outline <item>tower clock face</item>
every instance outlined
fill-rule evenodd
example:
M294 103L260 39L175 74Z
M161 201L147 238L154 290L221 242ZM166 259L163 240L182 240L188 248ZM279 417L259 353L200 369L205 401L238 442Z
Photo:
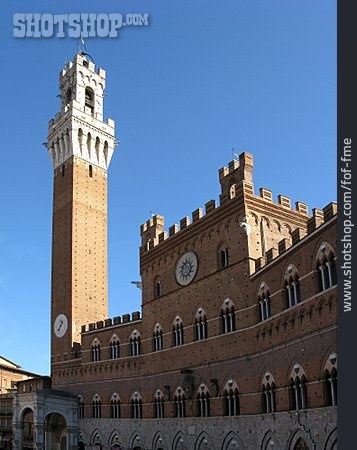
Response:
M68 321L67 317L63 314L59 314L55 320L54 323L53 328L54 326L54 332L56 336L56 337L60 338L64 336L68 328Z
M198 258L194 252L187 252L179 258L177 263L175 272L176 278L177 283L183 286L187 286L194 278L197 272L198 266Z

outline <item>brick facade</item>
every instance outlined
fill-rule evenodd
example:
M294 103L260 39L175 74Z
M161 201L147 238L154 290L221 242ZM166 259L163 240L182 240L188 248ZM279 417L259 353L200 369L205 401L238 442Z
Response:
M87 150L83 150L83 134L79 129L65 153L55 140L50 152L54 165L54 201L52 283L52 327L58 314L65 314L70 325L64 336L52 336L52 385L54 389L78 397L79 434L80 448L169 449L185 450L250 449L336 449L337 358L336 353L336 291L335 260L337 207L333 202L321 211L316 209L309 215L307 205L299 201L292 208L290 199L282 194L274 203L272 191L262 187L256 196L253 181L254 159L248 152L219 170L220 193L218 203L210 199L206 204L165 231L164 217L157 215L141 226L140 270L142 282L142 311L107 319L106 222L106 158L98 157L94 162L91 142L102 127L106 136L98 138L98 150L107 148L104 139L114 138L114 134L102 120L102 113L82 105L83 113L74 113L76 100L80 108L83 98L79 96L50 124L52 136L68 121L81 121L81 127L90 126ZM72 66L64 71L61 77L78 77L87 69L102 82L106 72L89 65L83 56L77 55Z

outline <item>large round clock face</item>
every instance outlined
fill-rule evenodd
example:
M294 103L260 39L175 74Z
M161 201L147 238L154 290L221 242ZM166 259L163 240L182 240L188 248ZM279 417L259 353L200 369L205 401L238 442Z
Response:
M185 286L189 284L194 278L197 272L198 266L198 258L194 252L187 252L179 258L177 263L175 272L176 278L177 283L181 285L181 286Z
M68 321L67 317L63 314L59 314L55 320L53 327L54 327L54 332L57 337L60 338L64 336L68 328Z

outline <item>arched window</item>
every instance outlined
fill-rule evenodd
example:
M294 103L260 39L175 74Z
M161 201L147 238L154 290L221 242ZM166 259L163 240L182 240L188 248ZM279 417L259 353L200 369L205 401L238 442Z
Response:
M116 393L112 395L110 402L110 417L113 418L119 418L121 417L120 400L118 394L117 395Z
M262 413L271 413L276 412L276 390L275 381L271 373L267 372L263 377L262 386Z
M131 414L131 418L138 419L142 418L142 399L139 393L137 392L135 392L132 396L130 403Z
M78 130L78 142L80 154L81 156L83 152L83 131L80 127Z
M240 404L239 393L237 385L233 380L229 380L226 384L224 389L223 396L223 410L225 416L236 416L240 414Z
M153 333L153 350L155 351L159 351L163 350L163 334L161 326L157 323L155 326Z
M263 384L262 389L262 406L263 404L262 412L265 413L272 413L276 411L276 389L274 381L273 383L269 383Z
M326 362L324 370L323 378L325 399L325 406L333 406L337 405L337 357L336 353L332 353Z
M231 300L227 298L223 303L221 311L221 329L223 334L231 332L235 330L235 313L234 306Z
M106 168L108 165L108 156L109 148L108 143L106 140L104 143L104 147L103 151L105 162Z
M100 361L100 344L98 340L99 339L95 339L92 344L91 349L91 360L92 362L96 362Z
M92 115L94 115L94 92L92 88L88 87L86 87L85 92L85 107L89 108L91 116Z
M154 297L157 298L161 296L162 294L162 286L161 281L160 279L156 279L154 285Z
M325 402L326 406L336 406L337 404L337 370L338 369L334 368L330 371L326 370L324 375L325 395Z
M307 389L306 384L307 386L305 375L299 376L299 375L290 378L289 386L290 390L290 410L299 410L306 409L307 405Z
M93 397L92 404L92 418L101 418L101 407L102 405L101 400L98 394L97 394Z
M77 403L77 411L78 419L83 419L84 417L84 409L85 405L82 397L80 396L78 396Z
M165 417L164 412L164 398L162 393L161 390L157 390L155 394L154 403L154 417L157 418L163 418Z
M22 439L30 444L34 444L34 415L33 411L29 408L25 408L24 413L23 411L21 421L22 433ZM33 446L31 445L30 449Z
M266 320L270 318L272 314L271 309L271 301L269 291L265 283L262 283L260 290L258 299L259 305L260 320L262 321Z
M92 148L92 138L90 133L88 133L87 136L87 143L86 141L87 146L87 150L89 158L91 158ZM89 165L89 176L92 177L93 171L93 169L91 165Z
M95 144L95 150L96 154L97 162L100 163L100 141L99 137L96 137Z
M318 261L317 268L318 274L319 290L322 291L331 287L335 285L337 281L336 269L335 258L333 254L330 254L329 259L325 259L321 261Z
M227 267L229 264L229 256L228 249L227 247L223 247L219 249L218 254L218 258L219 268L221 269Z
M183 345L184 341L184 330L182 320L179 316L177 316L173 324L173 345L175 346L179 346Z
M285 277L285 285L286 303L286 307L289 308L296 305L301 302L300 286L298 273L295 267L291 265L289 265L286 272Z
M207 320L206 315L202 308L200 308L197 312L195 318L195 325L196 339L197 341L206 339L208 337L208 333Z
M183 389L180 387L176 389L176 390L174 398L174 416L177 418L182 418L186 417L186 400L185 395Z
M115 334L111 339L109 345L109 359L116 359L120 357L120 343L118 338Z
M140 335L137 330L134 330L130 338L130 355L132 356L136 356L140 355L141 351L141 339Z
M332 248L328 243L323 242L320 247L316 259L316 263L318 283L318 288L320 292L329 288L337 284L336 262L336 258L334 252Z
M196 397L197 407L196 411L196 415L199 417L209 417L210 415L210 400L209 393L206 386L202 383L198 390Z

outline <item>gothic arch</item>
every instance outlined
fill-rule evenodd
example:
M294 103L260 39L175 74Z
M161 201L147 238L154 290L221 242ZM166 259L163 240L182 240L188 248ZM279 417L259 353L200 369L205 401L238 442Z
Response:
M269 295L270 291L268 284L263 280L258 286L256 296L256 298L260 298L259 299L264 295Z
M183 324L183 321L180 315L176 315L173 321L173 325L175 325L173 326Z
M152 449L155 450L166 448L166 444L165 439L163 435L159 430L154 436L152 443Z
M97 429L95 429L92 434L90 440L90 444L93 445L98 444L103 445L103 441L101 432Z
M324 448L324 450L337 450L337 428L335 428L329 435L326 441Z
M254 213L250 212L248 216L248 220L251 219L254 223L255 226L258 226L259 220L259 216Z
M120 448L124 448L123 444L123 440L119 432L115 428L110 435L108 442L109 447L111 448L115 445L119 446Z
M316 450L316 446L311 437L303 428L299 428L292 432L291 436L289 437L287 445L286 450L301 450L296 446L300 443L304 443L307 447L308 450Z
M274 447L273 445L274 450L281 450L281 448L280 443L275 434L275 433L270 430L265 434L265 435L262 441L262 443L260 449L263 450L270 450L271 446L272 446L272 442L274 443Z
M214 448L212 441L208 434L206 432L202 432L198 437L195 444L195 450L213 450Z
M229 381L224 382L224 385L222 382L222 387L221 392L224 392L225 390L229 391L231 388L234 391L236 388L239 392L239 390L238 386L235 380L231 379L227 380Z
M229 296L225 297L219 308L218 312L220 313L222 309L231 308L233 307L234 309L234 303L231 299L232 298L228 297Z
M85 448L86 444L87 445L82 431L81 430L78 434L78 444L80 448ZM80 445L82 442L82 447L80 447Z
M196 319L201 319L199 318L207 317L206 313L203 307L198 307L195 313L193 318L193 322L195 322Z
M296 361L294 361L288 368L287 378L289 379L291 378L295 379L296 376L300 377L301 379L304 375L306 379L306 374L301 364Z
M272 222L276 227L279 233L281 232L281 225L279 221L275 219L273 219Z
M283 285L284 285L285 282L296 278L299 278L299 272L294 263L288 262L285 266L285 271L284 269L281 275L281 279L280 284Z
M318 243L316 250L315 248L315 256L314 263L315 267L318 261L323 261L323 260L328 258L330 254L336 255L336 252L332 245L325 241Z
M326 370L330 371L335 368L337 371L337 353L332 351L329 351L327 357L323 359L322 364L321 371L322 375Z
M141 448L141 439L138 433L138 432L135 431L132 435L129 441L129 448L137 448L137 447Z
M221 450L244 450L244 448L243 444L241 440L236 433L232 432L231 432L229 433L228 433L224 440L222 444Z
M186 436L181 432L178 432L174 438L172 446L172 450L188 450L188 445Z
M140 338L138 339L141 339L141 335L140 332L136 329L134 329L131 334L129 340L137 338L136 339Z

